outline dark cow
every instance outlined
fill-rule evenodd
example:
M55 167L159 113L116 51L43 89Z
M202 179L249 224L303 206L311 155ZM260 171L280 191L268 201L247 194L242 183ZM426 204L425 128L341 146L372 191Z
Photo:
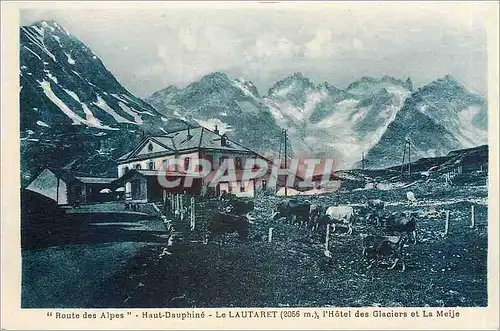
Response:
M395 262L387 269L394 269L394 268L400 260L402 264L402 271L405 271L406 267L402 250L404 245L405 240L403 236L389 236L371 235L363 236L362 243L363 249L362 254L365 258L371 260L371 263L368 267L368 269L373 267L373 265L377 266L381 257L391 257L395 258Z
M311 203L306 201L302 202L297 199L288 199L278 203L276 206L274 215L273 216L273 221L283 217L287 219L289 218L295 219L294 222L300 226L304 225L304 226L308 224Z
M398 235L403 234L409 235L411 233L413 240L414 245L417 243L416 226L416 219L415 214L411 213L407 215L403 213L393 213L383 220L383 222L385 227L385 231L389 234L394 234Z
M365 218L365 223L367 224L373 222L378 226L380 226L383 215L385 204L382 200L378 199L373 199L375 200L369 200L366 204L366 209L368 212Z
M230 212L234 214L240 215L244 215L254 210L254 202L252 201L238 200L233 200L231 203L231 207Z
M309 223L308 228L314 231L315 230L319 227L320 223L320 219L325 213L326 208L323 205L319 204L312 204L310 205L309 218Z
M240 239L244 240L248 238L249 230L249 225L252 221L248 215L238 215L220 212L215 212L212 218L209 228L209 239L212 239L217 235L237 232L240 238Z

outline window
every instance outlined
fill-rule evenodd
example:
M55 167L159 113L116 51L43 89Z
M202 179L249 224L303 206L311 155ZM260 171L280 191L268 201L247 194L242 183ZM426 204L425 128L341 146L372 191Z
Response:
M245 187L243 183L243 182L238 181L237 184L239 186L240 190L240 192L245 192Z
M189 169L190 162L190 158L189 157L185 157L187 158L184 158L184 171L186 171L186 173Z
M219 165L222 165L224 161L228 159L228 157L226 156L221 156L219 159ZM224 172L223 175L227 175L229 170L229 166Z
M227 140L229 139L227 137L224 133L221 137L221 146L227 146L228 144Z
M141 194L141 181L138 179L132 181L132 195L135 199L136 198Z
M168 168L169 161L167 160L163 160L162 163L162 170L167 170Z
M267 182L268 181L264 180L262 182L262 188L263 190L267 190Z
M153 144L151 143L149 143L148 148L149 153L150 152L153 151Z
M254 171L260 169L260 168L256 161L256 156L252 156L251 158L252 162L252 171Z
M210 164L210 169L213 170L217 167L216 166L214 163L214 160L212 156L213 155L201 155L200 158L205 160L209 162ZM201 170L201 165L199 165L198 168L198 170Z
M135 169L139 170L143 168L142 167L141 164L136 164L135 167Z
M219 165L222 165L223 162L229 158L226 156L220 156L219 159Z
M242 169L242 158L240 157L236 157L236 169Z
M155 170L155 165L154 161L152 161L148 163L148 170Z
M123 169L122 167L122 175L125 175L128 171L129 169L126 165Z
M232 183L228 183L228 192L231 193L232 191Z

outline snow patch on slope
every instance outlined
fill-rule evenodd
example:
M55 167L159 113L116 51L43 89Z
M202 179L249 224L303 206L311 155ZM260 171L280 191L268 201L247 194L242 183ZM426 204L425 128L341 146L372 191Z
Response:
M101 125L103 124L96 118L95 117L92 112L86 104L81 102L77 94L72 91L65 89L64 89L67 94L69 95L76 101L81 105L83 110L86 115L86 119L88 123L95 127L112 130L117 130L117 128L113 128L108 126Z
M134 118L134 122L138 124L143 124L143 121L141 117L135 112L131 110L131 108L126 105L122 102L119 102L118 104L126 113L130 115Z
M39 120L35 123L38 125L44 127L50 127L49 125L42 121Z
M67 57L67 62L72 65L74 65L76 63L74 59L71 56L71 54L65 53L65 54Z
M42 81L41 83L40 81L40 86L41 86L45 95L57 106L72 120L74 124L78 125L86 122L85 120L75 113L61 100L55 95L51 88L50 82L46 81Z
M92 103L97 106L106 112L110 115L119 123L138 124L125 118L120 115L114 110L99 96L97 96L97 102Z

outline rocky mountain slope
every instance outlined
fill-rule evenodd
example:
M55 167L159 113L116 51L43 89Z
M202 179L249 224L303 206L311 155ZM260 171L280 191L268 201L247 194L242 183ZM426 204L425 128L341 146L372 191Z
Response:
M115 175L113 167L101 167L104 160L109 163L129 149L146 133L160 133L186 124L182 121L161 116L155 109L126 90L106 68L102 61L84 44L54 21L42 21L29 26L20 27L20 126L22 162L22 178L24 183L45 166L53 166L60 167L72 162L82 172L103 175ZM74 162L78 157L80 162Z
M337 169L359 166L363 152L367 156L365 165L372 168L385 167L401 162L403 143L407 137L413 137L414 157L436 156L445 154L454 149L470 147L487 143L487 105L483 98L468 91L449 75L414 91L411 79L402 80L387 76L379 78L364 77L343 89L333 86L328 83L316 84L300 73L295 73L276 82L265 95L260 95L256 88L251 82L240 79L232 80L222 73L212 73L182 89L171 86L152 95L145 100L166 116L177 116L189 122L212 126L217 125L252 148L265 151L277 150L279 142L277 138L280 128L288 129L291 155L335 158Z
M410 139L410 149L413 160L424 157L433 157L445 155L452 150L472 147L487 143L488 130L488 111L486 101L480 96L469 92L451 76L445 76L415 91L405 102L403 106L375 146L369 152L367 156L367 166L383 168L402 162L403 147L405 139Z
M337 167L353 165L361 156L361 152L369 150L379 139L410 93L411 81L403 81L388 77L377 79L365 77L343 90L327 83L316 85L301 73L296 73L279 81L269 89L268 93L261 96L252 82L241 79L232 80L222 73L213 73L181 90L172 86L155 93L145 100L166 116L177 116L189 122L212 126L216 125L252 148L262 151L277 151L279 147L279 133L281 128L287 128L291 155L301 156L334 158L337 162Z
M451 76L444 77L414 91L410 78L403 80L387 76L379 78L364 77L352 83L345 89L333 86L327 82L316 84L300 73L295 73L276 82L265 94L260 94L253 82L243 79L233 79L220 72L211 73L181 89L173 85L158 91L145 100L139 99L124 88L106 68L103 62L84 44L54 21L43 21L20 28L20 122L22 177L24 183L45 166L66 167L80 173L107 176L115 176L114 160L130 149L146 134L160 134L191 125L201 125L213 130L215 126L235 140L263 154L277 153L280 148L280 129L288 129L290 156L335 158L335 169L345 169L359 166L362 153L366 156L366 168L384 168L401 162L403 143L407 137L412 145L412 159L444 155L451 150L471 147L487 143L487 105L484 98L469 92Z
M168 87L155 93L145 100L165 116L176 117L196 125L201 125L213 130L216 125L221 133L226 133L233 139L245 145L263 153L278 152L280 140L280 129L275 119L263 101L253 83L249 81L229 79L225 74L216 72L205 76L198 82L193 82L183 89L179 89L173 86Z

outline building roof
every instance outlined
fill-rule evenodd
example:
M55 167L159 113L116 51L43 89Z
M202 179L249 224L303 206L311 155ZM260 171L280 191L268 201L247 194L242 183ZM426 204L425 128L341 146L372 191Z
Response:
M113 178L93 177L84 177L76 176L75 179L83 183L88 184L109 184L116 180L118 178Z
M181 154L190 151L204 149L238 152L248 152L255 153L255 152L228 138L225 134L221 135L201 126L193 128L180 130L172 132L166 135L158 136L150 136L144 139L136 148L117 159L119 161L133 160L138 152L143 148L148 141L152 141L157 143L165 149L165 151L158 153L159 152L137 156L137 158L144 159L152 156ZM226 139L226 145L221 144L222 139Z
M152 170L131 169L126 173L120 177L114 180L114 183L120 184L129 178L137 174L147 177L155 177L159 176L172 177L186 177L201 178L200 173L187 173L170 171Z
M200 177L199 173L188 173L171 171L151 170L134 169L129 171L135 171L140 174L146 176L155 176L162 175L176 177Z

